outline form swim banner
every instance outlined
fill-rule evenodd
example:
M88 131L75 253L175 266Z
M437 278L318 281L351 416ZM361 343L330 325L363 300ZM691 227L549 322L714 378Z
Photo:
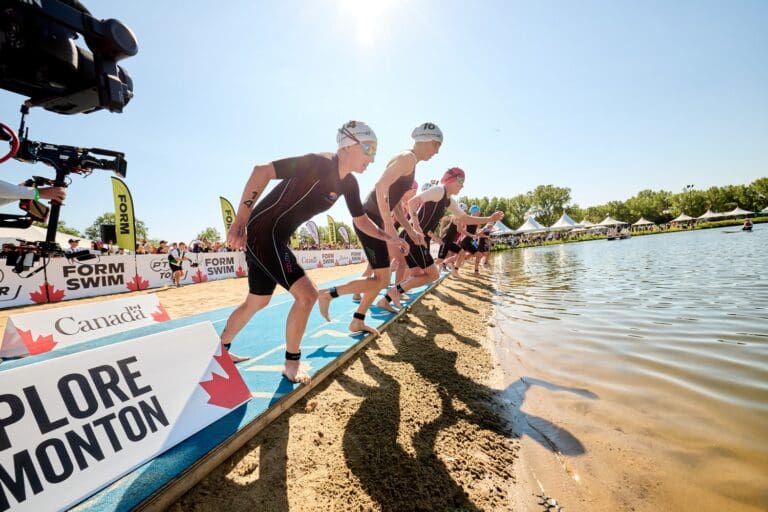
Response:
M51 309L40 310L9 316L0 346L0 357L8 357L41 354L75 344L148 325L171 320L169 315L154 294L143 295Z
M224 197L220 196L220 204L222 215L224 227L224 239L226 240L230 227L234 220L236 212L230 202Z
M329 242L334 245L337 241L336 232L336 224L332 217L329 215L327 215L328 226L329 234Z
M222 352L219 338L210 322L204 322L87 351L0 371L0 511L34 511L67 509L236 409L250 399L251 394L228 355ZM172 359L169 354L184 354Z
M136 250L136 230L133 201L129 190L126 184L118 178L112 177L113 192L115 209L116 244L124 249L132 251Z

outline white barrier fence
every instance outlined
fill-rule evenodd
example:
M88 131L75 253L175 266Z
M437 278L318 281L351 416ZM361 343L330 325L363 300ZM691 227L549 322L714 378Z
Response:
M20 274L13 273L9 266L0 266L0 309L40 303L50 303L79 298L104 295L162 287L171 283L171 274L166 255L122 255L102 256L97 259L84 262L71 261L65 258L53 258L41 272L38 266ZM197 266L193 267L187 262L183 263L184 276L181 283L188 284L247 276L247 266L244 252L223 252L219 253L188 253L187 255ZM360 249L327 251L296 251L297 260L306 269L337 266L365 261L364 251Z

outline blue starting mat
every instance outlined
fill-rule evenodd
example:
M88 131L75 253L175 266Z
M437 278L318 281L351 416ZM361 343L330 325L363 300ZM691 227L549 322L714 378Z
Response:
M303 363L313 382L308 387L295 384L283 377L285 321L294 299L287 293L273 298L269 305L257 313L233 341L232 352L251 358L236 366L252 394L251 400L204 429L126 475L79 504L71 510L108 511L126 511L134 509L160 509L166 507L267 425L350 358L374 336L367 333L350 334L347 328L357 307L350 294L334 299L330 306L331 322L327 322L315 307L309 319L301 345ZM211 321L217 333L221 333L230 314L236 308L227 307L161 323L78 344L39 356L2 362L1 371L69 354L205 321ZM381 330L444 278L445 273L436 282L408 291L410 299L404 302L400 312L394 313L372 306L366 317L366 323ZM325 287L344 284L348 277L321 285Z

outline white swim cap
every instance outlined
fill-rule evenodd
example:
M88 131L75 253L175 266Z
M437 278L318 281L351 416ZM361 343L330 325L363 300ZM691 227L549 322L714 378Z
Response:
M442 143L443 141L443 133L437 125L427 122L416 127L412 132L412 138L417 142L436 141Z
M337 131L336 140L339 148L343 148L349 146L359 143L363 141L369 142L376 142L377 140L376 136L372 129L366 124L364 122L352 120L346 123Z

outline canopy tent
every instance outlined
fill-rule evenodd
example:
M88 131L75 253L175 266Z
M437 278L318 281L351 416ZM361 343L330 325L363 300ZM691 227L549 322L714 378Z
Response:
M761 214L768 214L768 207L765 208L760 211Z
M737 206L737 207L732 210L731 211L722 213L723 218L724 217L729 217L744 216L753 214L754 212L746 210L743 209Z
M529 233L546 230L536 221L534 217L530 217L514 232L519 233Z
M596 224L592 223L586 219L584 219L578 224L582 227L585 228L589 228L595 226L595 225Z
M710 219L719 218L723 216L723 214L722 213L712 212L709 208L705 213L698 217L696 218L699 220L706 220Z
M510 235L514 234L514 230L511 229L499 220L500 221L496 221L490 234L490 236L503 236Z
M652 222L641 217L638 221L632 224L634 226L643 226L654 225L656 224Z
M29 242L34 241L43 241L46 239L47 229L32 225L27 229L7 228L0 228L0 243L17 243L17 239L21 239ZM69 248L68 239L79 239L81 248L89 249L91 245L91 240L65 233L57 232L55 240L63 249Z
M628 223L614 219L609 216L605 216L607 217L597 225L600 226L610 226L625 225Z
M683 213L682 212L679 216L671 221L669 221L673 223L688 222L695 220L694 218L687 215Z
M564 211L560 218L556 223L548 228L553 231L565 230L569 230L578 227L575 221L567 215L568 214Z

